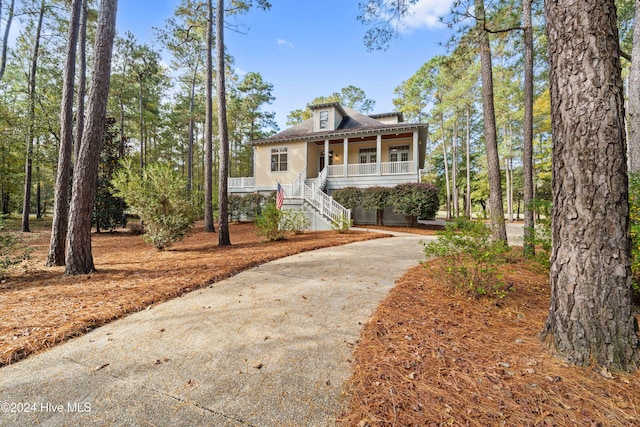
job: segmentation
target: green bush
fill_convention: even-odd
[[[509,247],[502,242],[492,241],[490,228],[482,222],[469,220],[463,216],[446,224],[445,228],[437,233],[438,237],[437,241],[426,243],[424,251],[427,257],[442,257],[445,270],[442,278],[451,286],[468,292],[475,298],[486,296],[504,297],[507,292],[498,275],[498,266],[507,262],[505,256],[509,251]]]
[[[434,218],[439,207],[438,190],[434,185],[423,183],[408,183],[406,184],[401,184],[393,188],[389,196],[389,201],[393,207],[395,212],[405,216],[408,227],[414,227],[419,218],[430,219]]]
[[[228,211],[230,216],[230,220],[239,222],[241,217],[243,213],[242,206],[243,199],[240,195],[234,194],[228,195]]]
[[[332,222],[332,227],[338,234],[342,234],[346,233],[353,224],[353,220],[348,219],[346,214],[342,214],[344,215],[340,216],[337,222]]]
[[[115,173],[112,183],[116,196],[123,198],[127,204],[131,214],[138,215],[147,230],[143,237],[146,242],[161,250],[184,238],[192,229],[194,223],[200,217],[201,212],[187,193],[185,179],[168,165],[160,164],[152,164],[147,166],[142,175],[132,170],[130,159],[122,163],[124,167]]]
[[[254,219],[261,213],[262,207],[264,201],[264,197],[257,193],[252,193],[242,197],[241,208],[242,213],[248,217]]]
[[[383,216],[385,208],[389,205],[389,199],[392,189],[387,187],[376,186],[370,187],[362,191],[362,196],[361,203],[364,210],[370,212],[376,212],[376,225],[381,226],[383,225]]]
[[[342,189],[336,190],[332,195],[333,199],[344,207],[351,210],[353,214],[353,212],[357,207],[361,205],[362,199],[362,190],[355,187],[347,187]]]
[[[551,201],[539,199],[533,199],[530,206],[535,215],[539,217],[535,222],[536,224],[532,233],[530,233],[531,238],[531,242],[536,248],[534,259],[545,268],[550,267],[550,256],[552,244],[551,223]]]
[[[308,229],[311,223],[303,211],[299,210],[286,209],[281,211],[282,213],[280,223],[280,228],[286,232],[292,232],[295,234],[301,234]]]
[[[261,213],[256,218],[255,222],[258,232],[258,234],[264,237],[270,241],[274,241],[283,240],[286,235],[286,230],[282,229],[280,225],[283,216],[283,212],[276,207],[275,202],[268,202],[263,208]]]
[[[0,215],[0,279],[6,276],[8,268],[14,265],[20,264],[23,261],[28,259],[31,251],[24,240],[20,237],[18,233],[11,232],[4,230],[4,219],[2,215]]]

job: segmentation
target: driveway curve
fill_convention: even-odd
[[[430,237],[395,232],[393,237],[356,243],[294,255],[246,271],[214,285],[121,319],[38,355],[0,369],[0,426],[31,425],[56,426],[331,426],[345,404],[341,389],[351,372],[349,359],[364,323],[400,277],[425,257],[419,242]]]

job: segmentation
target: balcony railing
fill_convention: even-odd
[[[238,189],[251,188],[255,187],[255,177],[241,177],[239,178],[228,178],[228,188]]]
[[[403,161],[401,162],[386,162],[380,163],[380,175],[395,175],[412,173],[414,166],[414,161]],[[365,163],[361,164],[347,164],[347,176],[373,176],[378,175],[378,163]],[[338,177],[345,176],[344,173],[345,170],[344,165],[332,165],[328,167],[328,177]]]

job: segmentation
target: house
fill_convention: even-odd
[[[375,114],[366,116],[336,102],[308,106],[313,113],[312,118],[270,137],[250,142],[254,151],[254,177],[229,178],[229,191],[234,194],[253,193],[269,194],[274,192],[279,182],[285,190],[285,207],[302,209],[308,214],[314,229],[325,229],[351,213],[331,199],[331,194],[339,189],[347,187],[393,186],[403,183],[419,182],[425,159],[425,150],[427,135],[427,124],[404,124],[402,113]],[[359,223],[368,221],[365,212],[355,212]],[[369,220],[375,223],[375,215]]]

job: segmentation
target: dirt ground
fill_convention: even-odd
[[[373,426],[640,426],[640,374],[613,374],[595,369],[571,367],[549,354],[539,337],[549,306],[548,275],[516,258],[503,269],[505,283],[513,283],[512,290],[506,298],[498,300],[476,300],[446,286],[438,278],[442,274],[437,260],[412,269],[400,280],[366,325],[354,355],[354,374],[345,389],[350,401],[349,409],[342,419],[344,425],[363,427]]]
[[[0,282],[0,366],[14,362],[125,315],[181,295],[192,290],[207,286],[259,264],[290,255],[319,248],[382,237],[380,233],[351,231],[345,234],[339,234],[333,231],[303,233],[279,242],[264,242],[257,236],[254,224],[230,224],[231,247],[221,248],[217,245],[218,235],[204,233],[202,225],[197,226],[193,235],[165,251],[159,251],[145,244],[141,237],[123,230],[113,233],[94,234],[92,238],[94,261],[97,271],[87,276],[63,277],[64,267],[44,268],[50,235],[48,231],[33,232],[31,244],[35,249],[25,271],[22,266],[11,271],[11,275]]]

